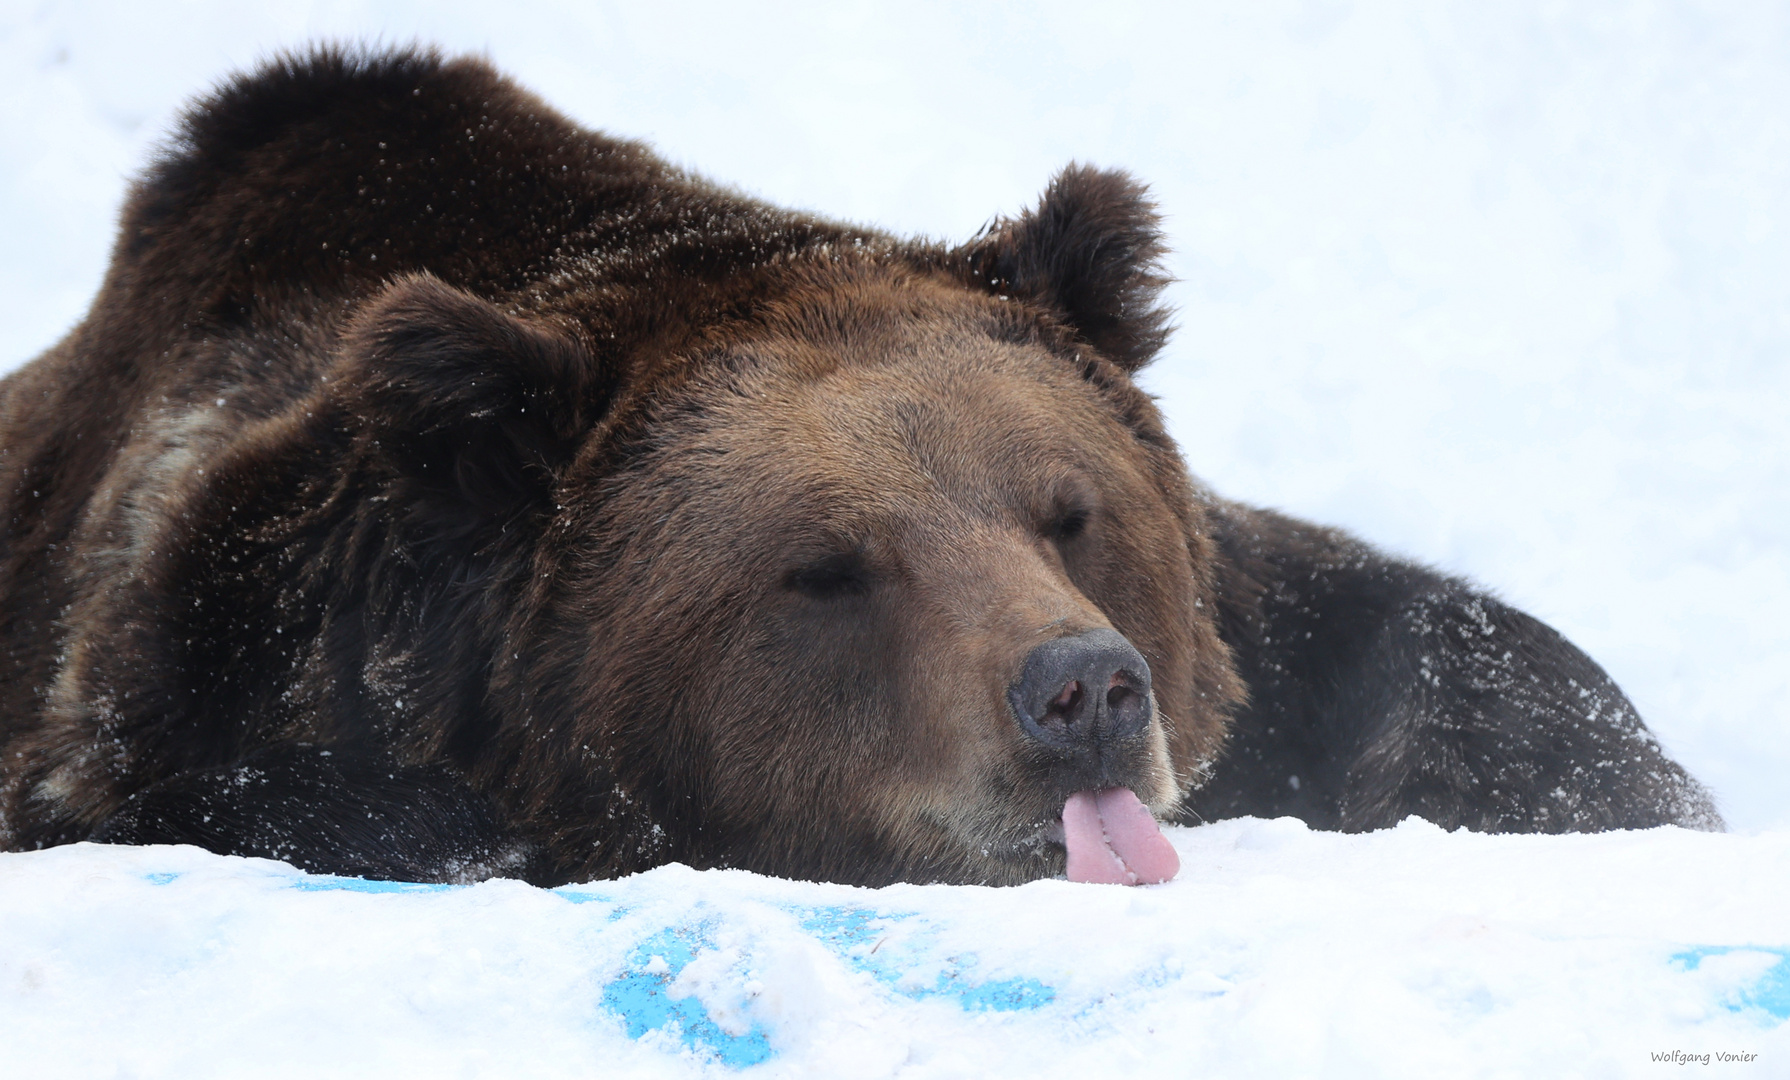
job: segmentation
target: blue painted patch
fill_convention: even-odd
[[[286,882],[290,887],[302,891],[320,892],[325,891],[347,891],[372,894],[434,892],[464,888],[458,885],[365,879],[330,875],[316,875],[302,873]],[[168,885],[184,876],[184,872],[151,872],[143,875],[144,880],[153,885]]]
[[[1704,958],[1736,952],[1759,952],[1778,956],[1778,961],[1749,986],[1739,988],[1724,1004],[1730,1011],[1739,1012],[1756,1008],[1780,1021],[1790,1019],[1790,949],[1747,946],[1701,946],[1675,954],[1670,959],[1687,970],[1697,970]]]
[[[573,904],[582,904],[596,902],[614,903],[616,899],[609,895],[601,893],[577,890],[572,887],[560,887],[549,891],[555,895]]]
[[[967,1012],[1034,1010],[1056,1001],[1056,989],[1034,978],[1013,978],[978,982],[972,978],[971,965],[954,956],[929,986],[903,985],[905,960],[911,960],[916,950],[910,945],[891,948],[885,953],[883,947],[901,925],[916,917],[911,913],[886,913],[851,907],[827,907],[798,911],[803,929],[842,958],[853,969],[870,975],[894,992],[915,1000],[939,997],[953,1000]]]
[[[802,929],[845,958],[860,970],[866,970],[856,952],[862,946],[874,944],[882,927],[904,921],[913,917],[908,914],[886,914],[855,907],[831,907],[793,910],[800,918]]]
[[[621,1019],[630,1038],[638,1040],[652,1030],[674,1033],[685,1046],[736,1070],[762,1063],[773,1055],[765,1030],[755,1023],[744,1035],[732,1035],[716,1024],[701,1001],[693,996],[672,998],[670,985],[701,950],[715,946],[705,929],[699,926],[668,929],[648,937],[628,955],[629,970],[603,988],[602,1005]]]
[[[367,879],[317,874],[302,874],[290,880],[291,887],[304,891],[348,891],[371,894],[432,892],[447,891],[469,887],[464,885]],[[615,897],[605,893],[582,890],[575,886],[566,886],[547,891],[575,905],[595,902],[616,903]],[[181,875],[171,873],[148,874],[149,880],[156,884],[165,884]],[[612,919],[626,912],[626,908],[618,904],[617,912],[611,914]]]
[[[603,925],[612,924],[635,912],[634,905],[623,902],[615,896],[607,892],[593,891],[581,886],[562,886],[549,890],[551,894],[571,904],[578,905],[598,904],[609,906],[601,915]]]
[[[964,1010],[973,1012],[986,1011],[1004,1012],[1036,1009],[1054,1002],[1056,994],[1053,988],[1034,978],[1013,978],[970,984],[958,971],[942,974],[931,989],[915,995],[953,997]]]
[[[409,893],[423,893],[447,891],[464,887],[454,885],[434,883],[420,883],[307,874],[293,879],[291,883],[293,888],[303,891],[346,891],[370,894]]]

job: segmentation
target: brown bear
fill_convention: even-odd
[[[1160,224],[1143,188],[1123,174],[1070,166],[1031,210],[955,247],[917,242],[771,207],[671,168],[639,145],[580,129],[475,59],[326,49],[279,59],[202,99],[129,197],[110,271],[86,321],[1,386],[0,847],[18,850],[76,841],[183,842],[339,873],[439,881],[506,874],[548,884],[631,872],[669,861],[834,881],[1162,880],[1175,860],[1154,822],[1289,813],[1323,829],[1372,830],[1414,813],[1449,827],[1530,832],[1720,823],[1706,793],[1662,752],[1611,679],[1557,633],[1467,584],[1386,556],[1341,533],[1221,500],[1193,481],[1134,375],[1164,344]]]

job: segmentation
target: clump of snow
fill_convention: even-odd
[[[1012,889],[909,885],[871,890],[670,866],[619,881],[544,890],[505,880],[457,888],[308,876],[277,863],[215,856],[189,848],[74,847],[0,856],[0,1041],[10,1074],[46,1078],[370,1075],[895,1077],[1177,1075],[1391,1077],[1648,1074],[1660,1054],[1757,1054],[1762,1076],[1790,1074],[1790,940],[1781,898],[1790,892],[1790,834],[1714,835],[1676,830],[1555,837],[1451,834],[1417,820],[1368,836],[1314,833],[1290,818],[1165,829],[1185,868],[1173,883],[1135,888],[1047,880]]]

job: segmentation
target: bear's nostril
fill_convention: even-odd
[[[1048,711],[1052,713],[1061,713],[1067,716],[1072,716],[1082,696],[1080,681],[1070,680],[1058,696],[1052,700]]]

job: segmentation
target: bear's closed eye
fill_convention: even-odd
[[[1086,509],[1076,507],[1061,509],[1048,523],[1045,530],[1046,537],[1057,542],[1066,542],[1074,540],[1084,533],[1089,522],[1090,514]]]
[[[871,574],[861,555],[855,552],[843,552],[828,555],[800,566],[789,572],[785,580],[787,588],[812,598],[823,599],[863,595],[870,590]]]

